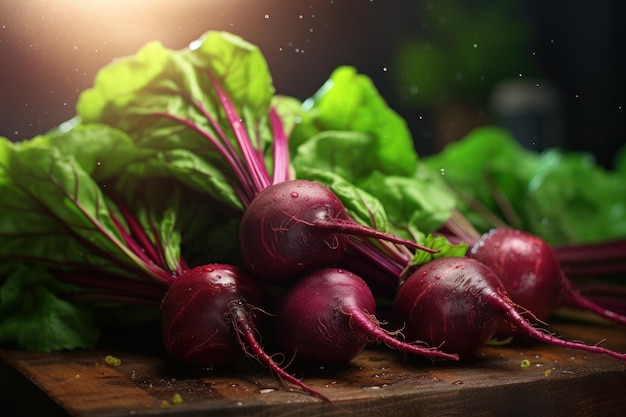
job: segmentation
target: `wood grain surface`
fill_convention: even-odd
[[[348,366],[340,369],[296,369],[290,370],[332,400],[336,407],[283,385],[257,363],[246,359],[231,368],[219,371],[186,369],[168,360],[151,334],[131,333],[111,338],[96,350],[48,353],[0,350],[0,416],[27,415],[98,417],[139,416],[268,416],[277,417],[300,416],[455,416],[626,416],[626,363],[600,355],[536,344],[501,347],[485,347],[474,360],[458,363],[430,361],[422,358],[409,358],[383,347],[368,348]],[[589,344],[601,341],[604,346],[626,353],[626,330],[622,327],[561,322],[551,328],[566,339],[583,340]],[[110,366],[105,359],[108,354],[120,359],[120,366]]]

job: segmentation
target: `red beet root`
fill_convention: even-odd
[[[495,229],[482,237],[470,250],[467,256],[483,263],[492,269],[501,280],[512,301],[531,313],[537,319],[543,321],[561,307],[567,307],[575,309],[589,311],[621,324],[626,324],[626,317],[596,304],[574,289],[562,269],[556,253],[552,247],[539,237],[519,230],[509,229]],[[505,329],[501,333],[506,336]]]
[[[317,182],[302,180],[291,180],[272,185],[266,188],[255,197],[247,208],[240,223],[239,236],[240,248],[244,261],[253,274],[269,284],[283,284],[302,272],[334,265],[345,251],[350,235],[368,237],[406,245],[413,248],[436,252],[422,247],[413,242],[397,238],[360,224],[350,218],[338,197],[328,188]]]
[[[500,322],[507,321],[517,328],[519,332],[534,339],[558,346],[605,354],[621,360],[626,360],[626,355],[597,346],[592,346],[577,342],[566,341],[548,334],[534,327],[517,311],[516,306],[510,299],[503,284],[495,273],[487,266],[476,260],[464,257],[460,258],[447,257],[434,260],[418,268],[404,283],[399,289],[393,303],[394,314],[398,322],[406,325],[404,332],[408,340],[422,340],[433,346],[440,346],[443,351],[458,353],[462,356],[471,356],[493,337]]]

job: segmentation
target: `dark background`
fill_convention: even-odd
[[[611,168],[614,155],[626,139],[626,72],[625,23],[626,2],[619,0],[569,1],[513,0],[508,2],[445,0],[436,1],[330,0],[275,1],[259,0],[113,0],[103,1],[55,0],[0,3],[0,135],[15,140],[30,138],[73,116],[78,93],[91,85],[96,71],[117,56],[133,54],[149,40],[160,40],[167,46],[178,50],[209,29],[228,30],[259,46],[269,62],[277,92],[304,99],[315,92],[338,65],[349,64],[371,77],[385,99],[408,121],[420,154],[434,153],[447,142],[458,139],[477,124],[505,123],[526,146],[538,150],[551,145],[592,152],[601,164]],[[521,106],[508,113],[492,103],[503,82],[522,88],[531,106]]]

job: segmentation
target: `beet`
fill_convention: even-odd
[[[530,311],[539,320],[547,319],[563,302],[563,295],[561,294],[560,265],[555,253],[549,245],[539,238],[518,230],[510,229],[495,229],[489,233],[484,235],[468,252],[467,256],[477,260],[488,266],[498,275],[512,300],[517,304]]]
[[[567,307],[579,310],[589,311],[621,324],[626,324],[626,317],[602,307],[583,296],[579,291],[575,290],[563,271],[556,252],[550,245],[541,238],[523,231],[512,229],[495,229],[484,235],[468,252],[467,256],[477,260],[490,267],[501,280],[512,301],[523,309],[531,313],[537,321],[543,321],[561,307]],[[513,329],[502,328],[498,332],[499,336],[507,336],[515,333]]]
[[[493,337],[499,324],[505,321],[516,327],[520,333],[536,340],[558,346],[605,354],[618,359],[626,360],[626,354],[618,353],[595,345],[591,346],[580,342],[565,341],[549,334],[535,327],[522,317],[509,297],[503,284],[493,270],[477,260],[465,257],[449,257],[436,259],[420,267],[411,274],[399,289],[393,302],[394,317],[400,323],[405,323],[404,332],[408,341],[417,340],[424,341],[432,346],[438,346],[444,351],[457,353],[464,357],[470,357]]]
[[[281,352],[300,361],[327,365],[334,364],[346,364],[354,358],[370,343],[379,342],[404,352],[435,358],[458,359],[456,355],[445,354],[435,349],[402,342],[380,327],[379,323],[374,315],[376,308],[375,300],[368,286],[361,278],[346,270],[335,268],[325,268],[308,274],[291,286],[282,296],[276,307],[274,323],[276,345]]]
[[[247,348],[236,334],[246,327],[259,327],[262,316],[254,313],[255,309],[265,307],[265,290],[234,266],[218,264],[209,264],[189,270],[170,285],[161,305],[162,319],[162,337],[165,348],[173,357],[186,364],[203,367],[223,367],[241,358]]]
[[[415,248],[435,252],[409,241],[398,238],[360,224],[350,218],[338,197],[328,188],[318,182],[303,180],[291,180],[271,185],[260,192],[252,201],[245,211],[240,224],[239,240],[242,257],[246,265],[255,276],[270,284],[283,284],[294,278],[297,274],[310,270],[331,266],[337,262],[346,249],[350,235],[369,237],[406,245]]]

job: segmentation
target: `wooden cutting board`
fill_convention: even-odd
[[[158,340],[139,332],[111,338],[96,350],[49,353],[0,350],[0,416],[74,416],[78,417],[159,416],[355,416],[432,417],[462,415],[467,416],[626,416],[626,363],[603,356],[538,344],[510,347],[486,347],[471,361],[456,363],[433,363],[422,358],[409,358],[385,348],[369,348],[347,367],[340,369],[300,369],[297,375],[327,396],[341,409],[282,385],[261,366],[250,360],[244,360],[231,369],[219,371],[184,369],[168,360],[160,349]],[[622,327],[561,322],[551,328],[566,339],[577,339],[592,343],[605,339],[602,345],[626,353],[626,330]],[[110,366],[105,359],[108,354],[121,360],[120,366]]]

